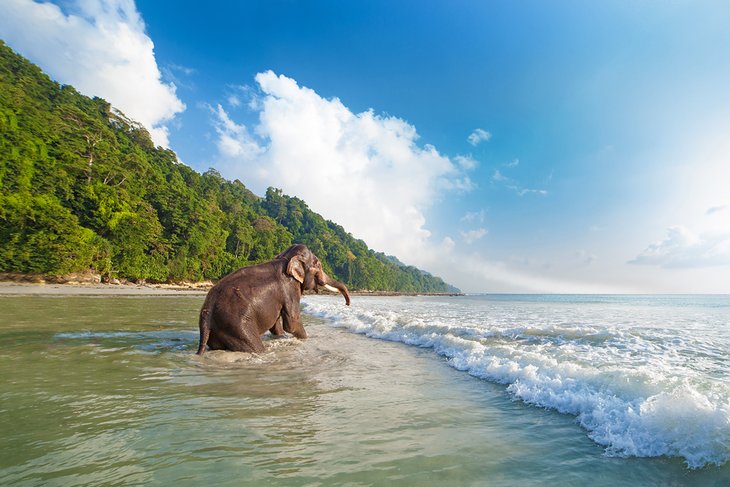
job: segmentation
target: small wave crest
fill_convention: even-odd
[[[309,300],[303,303],[306,312],[328,320],[335,326],[372,337],[432,349],[454,367],[476,377],[506,385],[510,394],[526,403],[574,415],[593,441],[605,447],[606,455],[626,457],[682,457],[689,468],[700,468],[709,464],[724,465],[730,458],[730,386],[725,382],[698,375],[690,369],[682,369],[663,359],[666,350],[652,348],[651,339],[617,329],[567,323],[542,326],[538,323],[527,323],[522,326],[490,326],[484,317],[470,315],[467,320],[454,316],[413,310],[366,307],[343,308],[325,300]]]

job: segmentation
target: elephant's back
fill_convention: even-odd
[[[211,291],[224,289],[233,286],[239,287],[249,285],[266,280],[270,280],[279,274],[283,275],[285,262],[281,260],[275,260],[251,266],[243,267],[238,269],[225,276],[214,285]]]

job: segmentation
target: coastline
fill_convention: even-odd
[[[351,296],[364,297],[412,297],[421,296],[440,297],[438,296],[447,297],[465,296],[465,293],[440,293],[418,292],[409,292],[387,291],[352,291],[349,293]],[[323,294],[326,292],[319,292]]]
[[[102,283],[69,282],[63,283],[41,282],[23,282],[2,280],[0,284],[0,296],[7,295],[192,295],[205,295],[212,286],[212,282],[170,284]],[[440,296],[464,296],[459,293],[428,293],[360,290],[350,292],[350,296],[367,297]],[[335,294],[322,290],[321,294]]]
[[[206,295],[210,286],[202,287],[173,284],[76,284],[66,283],[62,284],[44,283],[22,283],[5,281],[0,283],[0,296],[17,295],[134,295]]]

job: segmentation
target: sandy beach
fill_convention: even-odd
[[[212,283],[168,284],[138,284],[130,283],[120,284],[58,283],[39,283],[4,281],[0,281],[0,295],[121,295],[206,295]],[[431,296],[458,296],[463,294],[453,293],[409,293],[389,291],[350,291],[351,296],[366,297]],[[320,294],[334,294],[321,289]]]
[[[0,282],[0,295],[205,295],[210,287],[207,286],[191,286],[168,284],[89,284],[67,284]]]

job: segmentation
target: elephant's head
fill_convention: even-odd
[[[302,290],[311,290],[318,291],[318,286],[323,287],[333,292],[340,292],[344,297],[347,305],[350,305],[350,297],[346,286],[342,283],[331,278],[325,273],[319,260],[305,245],[300,244],[296,244],[291,246],[285,251],[275,258],[287,260],[286,273],[300,283]]]

